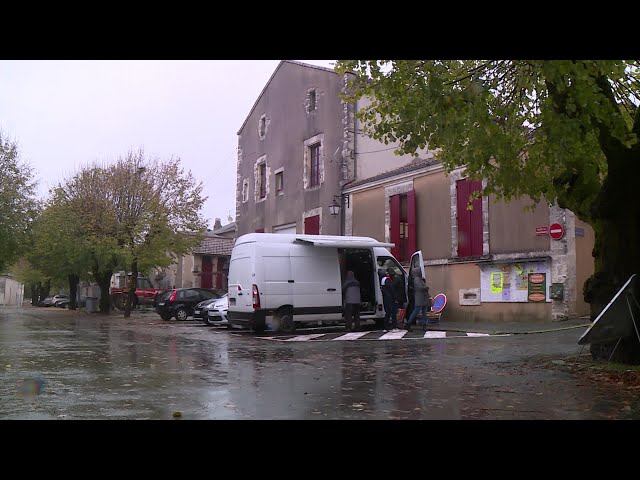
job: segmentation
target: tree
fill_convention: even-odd
[[[101,295],[99,306],[100,313],[108,314],[111,307],[109,293],[111,278],[115,270],[125,263],[118,238],[118,229],[113,201],[113,191],[106,166],[95,165],[84,167],[73,177],[64,181],[54,190],[52,204],[60,208],[52,216],[63,219],[67,226],[66,232],[70,235],[72,245],[66,244],[62,250],[67,252],[63,258],[71,260],[70,253],[76,249],[81,259],[80,265],[85,264],[92,277],[100,287]]]
[[[201,195],[202,183],[196,183],[191,173],[181,168],[179,157],[163,162],[146,158],[141,150],[118,158],[112,165],[94,165],[85,167],[70,179],[65,181],[55,191],[41,223],[46,226],[42,244],[55,243],[60,257],[68,261],[69,274],[87,267],[101,288],[100,313],[108,313],[112,302],[108,293],[113,272],[120,269],[131,270],[128,298],[124,316],[129,317],[135,294],[135,283],[140,271],[146,272],[153,267],[165,267],[174,262],[176,256],[190,251],[200,240],[198,233],[206,230],[206,225],[199,212],[205,200]],[[63,227],[59,226],[61,221],[65,222]]]
[[[79,218],[69,215],[68,208],[63,191],[59,188],[51,190],[49,200],[42,212],[33,223],[32,234],[32,248],[27,252],[26,257],[32,265],[38,265],[39,269],[55,280],[62,282],[68,282],[70,299],[68,308],[74,311],[77,307],[77,288],[80,280],[88,279],[88,273],[91,268],[91,252],[85,248],[86,243],[83,238],[83,227]]]
[[[36,183],[32,181],[32,171],[30,166],[21,161],[16,142],[7,140],[0,130],[0,272],[16,261],[28,233],[31,221],[35,215],[37,205],[34,195]]]
[[[206,230],[206,223],[199,213],[206,198],[202,197],[202,182],[196,183],[191,173],[183,171],[178,158],[172,158],[164,162],[146,158],[142,149],[118,159],[107,171],[108,179],[112,189],[112,197],[118,232],[118,241],[123,249],[122,253],[131,272],[128,295],[126,300],[124,316],[129,317],[134,302],[137,276],[139,271],[148,271],[154,267],[165,267],[174,262],[176,255],[182,255],[192,250],[201,240],[201,233]]]
[[[440,149],[439,156],[447,171],[463,165],[471,178],[488,180],[484,195],[492,193],[504,200],[527,195],[536,203],[544,198],[569,209],[593,227],[595,234],[595,274],[584,284],[584,300],[591,304],[593,320],[632,273],[640,273],[640,205],[634,196],[640,177],[640,109],[640,66],[638,61],[593,60],[533,61],[518,60],[470,61],[354,61],[338,61],[337,71],[342,74],[349,73],[347,100],[369,97],[373,103],[358,114],[368,134],[386,143],[399,141],[398,154],[413,153],[422,148]],[[620,358],[640,363],[640,345],[636,342],[632,352],[620,350]],[[593,356],[607,356],[612,346],[592,346]]]

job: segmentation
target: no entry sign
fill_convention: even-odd
[[[561,239],[563,237],[564,233],[564,229],[561,224],[557,223],[553,223],[549,228],[549,234],[552,239],[557,240]]]

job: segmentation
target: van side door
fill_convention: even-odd
[[[338,255],[338,249],[334,247],[320,247],[304,245],[293,245],[290,251],[291,265],[294,280],[293,287],[293,299],[294,315],[301,320],[338,320],[342,318],[342,288]]]

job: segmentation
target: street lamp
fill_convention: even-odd
[[[341,204],[338,202],[339,196],[334,196],[333,198],[333,202],[329,205],[329,209],[331,216],[336,216],[340,214]]]

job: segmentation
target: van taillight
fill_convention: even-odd
[[[260,309],[260,302],[259,293],[257,285],[253,284],[255,285],[252,285],[252,291],[253,309],[256,310]]]
[[[177,290],[174,290],[172,293],[171,297],[170,297],[169,301],[173,302],[175,299],[177,294]]]

